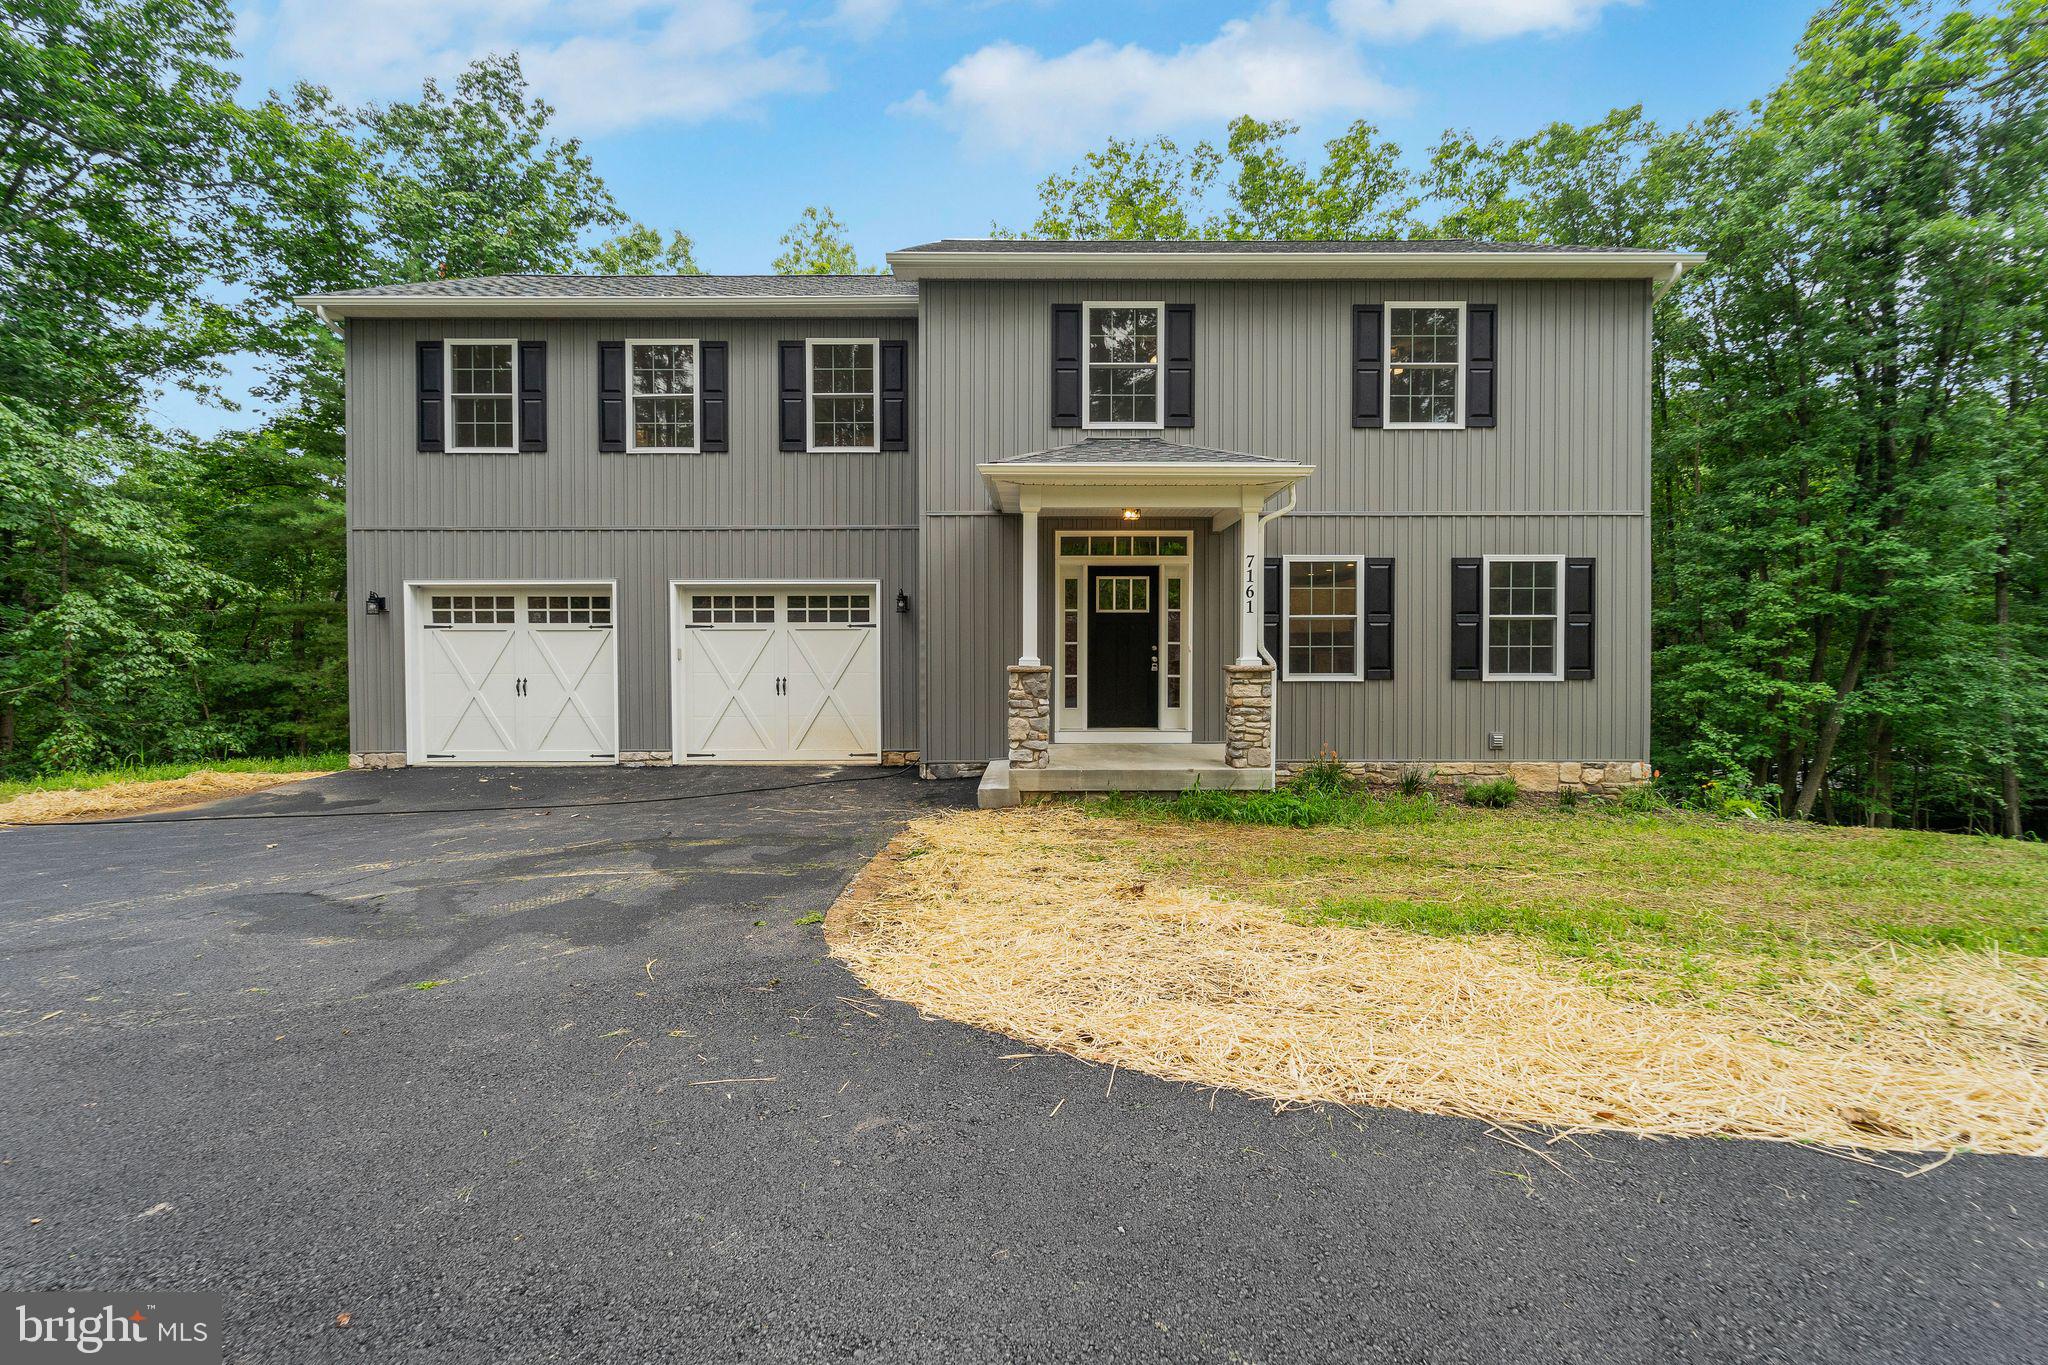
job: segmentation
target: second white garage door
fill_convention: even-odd
[[[880,761],[880,655],[877,587],[838,584],[686,585],[678,585],[678,717],[682,736],[677,761]]]

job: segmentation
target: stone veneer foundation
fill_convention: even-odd
[[[1051,737],[1051,668],[1043,665],[1009,665],[1007,729],[1010,765],[1014,769],[1025,768],[1036,769],[1048,766]]]
[[[1610,762],[1347,762],[1344,766],[1370,790],[1390,790],[1396,788],[1404,771],[1428,773],[1431,787],[1456,790],[1472,784],[1504,777],[1512,779],[1523,793],[1551,796],[1565,789],[1591,796],[1614,795],[1631,788],[1647,785],[1653,777],[1648,762],[1618,761]],[[1308,765],[1290,761],[1279,766],[1283,780]]]
[[[1248,665],[1226,664],[1226,727],[1225,764],[1233,768],[1266,768],[1273,764],[1273,669],[1265,664]]]
[[[401,752],[356,752],[349,756],[349,768],[359,770],[381,770],[402,768],[407,766],[406,755]]]

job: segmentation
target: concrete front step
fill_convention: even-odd
[[[1138,755],[1128,752],[1137,746],[1069,746],[1055,751],[1052,763],[1046,768],[1014,769],[1006,759],[988,763],[977,794],[981,808],[1005,808],[1019,804],[1031,793],[1180,792],[1198,786],[1212,790],[1271,790],[1275,779],[1271,769],[1233,769],[1205,756],[1175,763],[1173,750],[1160,745]]]

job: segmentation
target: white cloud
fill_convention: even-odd
[[[1370,72],[1355,47],[1318,25],[1296,18],[1282,5],[1245,19],[1228,21],[1212,39],[1169,52],[1099,40],[1054,57],[1006,41],[988,45],[964,57],[944,73],[940,97],[921,90],[895,107],[899,112],[936,117],[956,128],[973,144],[1049,157],[1099,141],[1104,135],[1144,133],[1212,123],[1238,114],[1305,119],[1332,113],[1384,111],[1406,100]]]
[[[1486,40],[1531,34],[1555,34],[1589,27],[1610,5],[1637,4],[1639,0],[1331,0],[1331,15],[1341,28],[1370,38],[1392,41],[1410,41],[1440,29],[1473,40]]]
[[[871,38],[890,22],[901,9],[901,0],[837,0],[826,22],[857,37]]]
[[[237,36],[257,79],[278,85],[301,78],[328,85],[347,100],[413,96],[426,76],[446,79],[483,53],[517,51],[535,92],[558,108],[564,128],[577,133],[605,132],[652,122],[691,121],[751,112],[767,96],[823,90],[829,81],[822,62],[800,46],[777,45],[752,0],[436,0],[278,0],[272,5],[244,7]]]

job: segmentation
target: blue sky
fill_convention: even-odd
[[[1300,121],[1309,144],[1364,116],[1420,157],[1446,126],[1511,137],[1553,120],[1586,121],[1638,101],[1661,121],[1680,122],[1763,95],[1786,69],[1808,6],[1788,0],[1363,0],[1257,5],[1181,0],[833,0],[781,5],[743,0],[247,0],[239,6],[241,70],[251,95],[305,78],[352,99],[404,98],[484,52],[518,49],[536,90],[557,106],[562,130],[582,138],[624,210],[642,221],[691,233],[701,267],[712,272],[764,271],[781,235],[807,203],[832,206],[867,263],[894,247],[1030,221],[1037,181],[1110,135],[1214,136],[1239,111]],[[160,407],[162,418],[203,430],[252,416],[212,416],[173,396]]]

